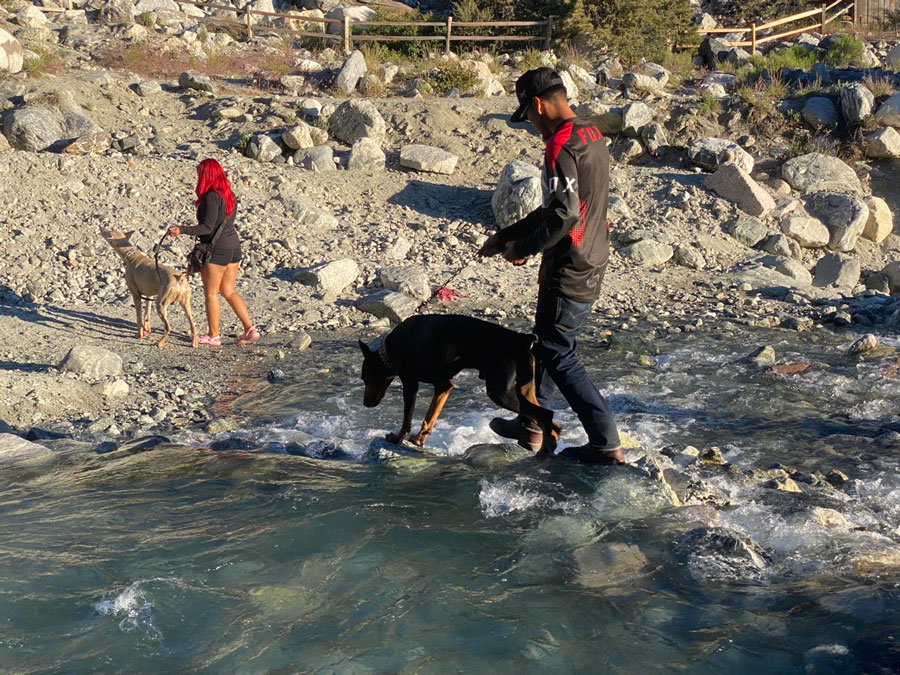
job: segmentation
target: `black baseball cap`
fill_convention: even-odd
[[[518,78],[515,87],[519,106],[511,117],[511,122],[515,123],[522,122],[526,117],[526,112],[533,98],[538,96],[550,89],[557,86],[565,86],[558,72],[549,67],[542,67],[528,71]]]

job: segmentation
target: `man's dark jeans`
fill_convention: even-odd
[[[533,349],[536,360],[536,374],[537,396],[542,406],[548,407],[554,384],[579,418],[587,433],[590,445],[602,451],[620,447],[619,435],[609,406],[592,382],[576,353],[577,334],[591,311],[591,304],[578,302],[558,294],[541,290],[539,294],[537,306],[534,332],[540,339]]]

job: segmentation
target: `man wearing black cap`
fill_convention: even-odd
[[[515,84],[519,106],[510,119],[513,123],[528,120],[541,135],[546,144],[542,176],[544,204],[518,222],[491,236],[479,252],[486,257],[499,254],[516,266],[533,256],[542,254],[534,333],[540,338],[535,346],[537,397],[546,406],[554,383],[577,415],[589,436],[587,445],[563,449],[560,456],[588,463],[624,463],[621,443],[609,406],[591,381],[576,353],[576,337],[599,294],[609,255],[609,233],[607,215],[609,184],[609,155],[605,140],[595,125],[576,116],[569,105],[563,81],[555,70],[545,67],[525,72]],[[541,432],[525,417],[510,420],[495,417],[490,426],[495,432],[534,450],[541,446]]]

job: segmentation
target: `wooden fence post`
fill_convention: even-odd
[[[547,32],[545,42],[544,49],[547,50],[551,49],[553,36],[553,32],[554,16],[549,14],[547,24]]]
[[[446,19],[446,32],[445,49],[445,53],[451,53],[451,34],[453,18],[452,15],[448,15]]]
[[[858,11],[858,4],[857,0],[853,0],[851,3],[851,21],[855,27],[858,22],[859,18]]]
[[[253,36],[252,27],[251,13],[251,9],[249,4],[246,9],[246,13],[245,17],[246,19],[246,25],[248,36],[248,38],[252,40]]]
[[[820,28],[824,30],[826,23],[826,12],[827,4],[823,2],[821,6]]]
[[[345,54],[350,52],[352,43],[351,40],[351,35],[350,18],[346,14],[343,18],[343,36],[344,48]]]
[[[751,56],[756,55],[757,37],[757,33],[756,24],[754,21],[751,25]]]

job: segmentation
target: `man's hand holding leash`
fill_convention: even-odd
[[[524,265],[528,260],[521,257],[515,249],[515,242],[508,242],[504,244],[498,235],[494,234],[489,237],[482,246],[478,253],[483,257],[492,257],[501,253],[503,258],[516,266]]]

